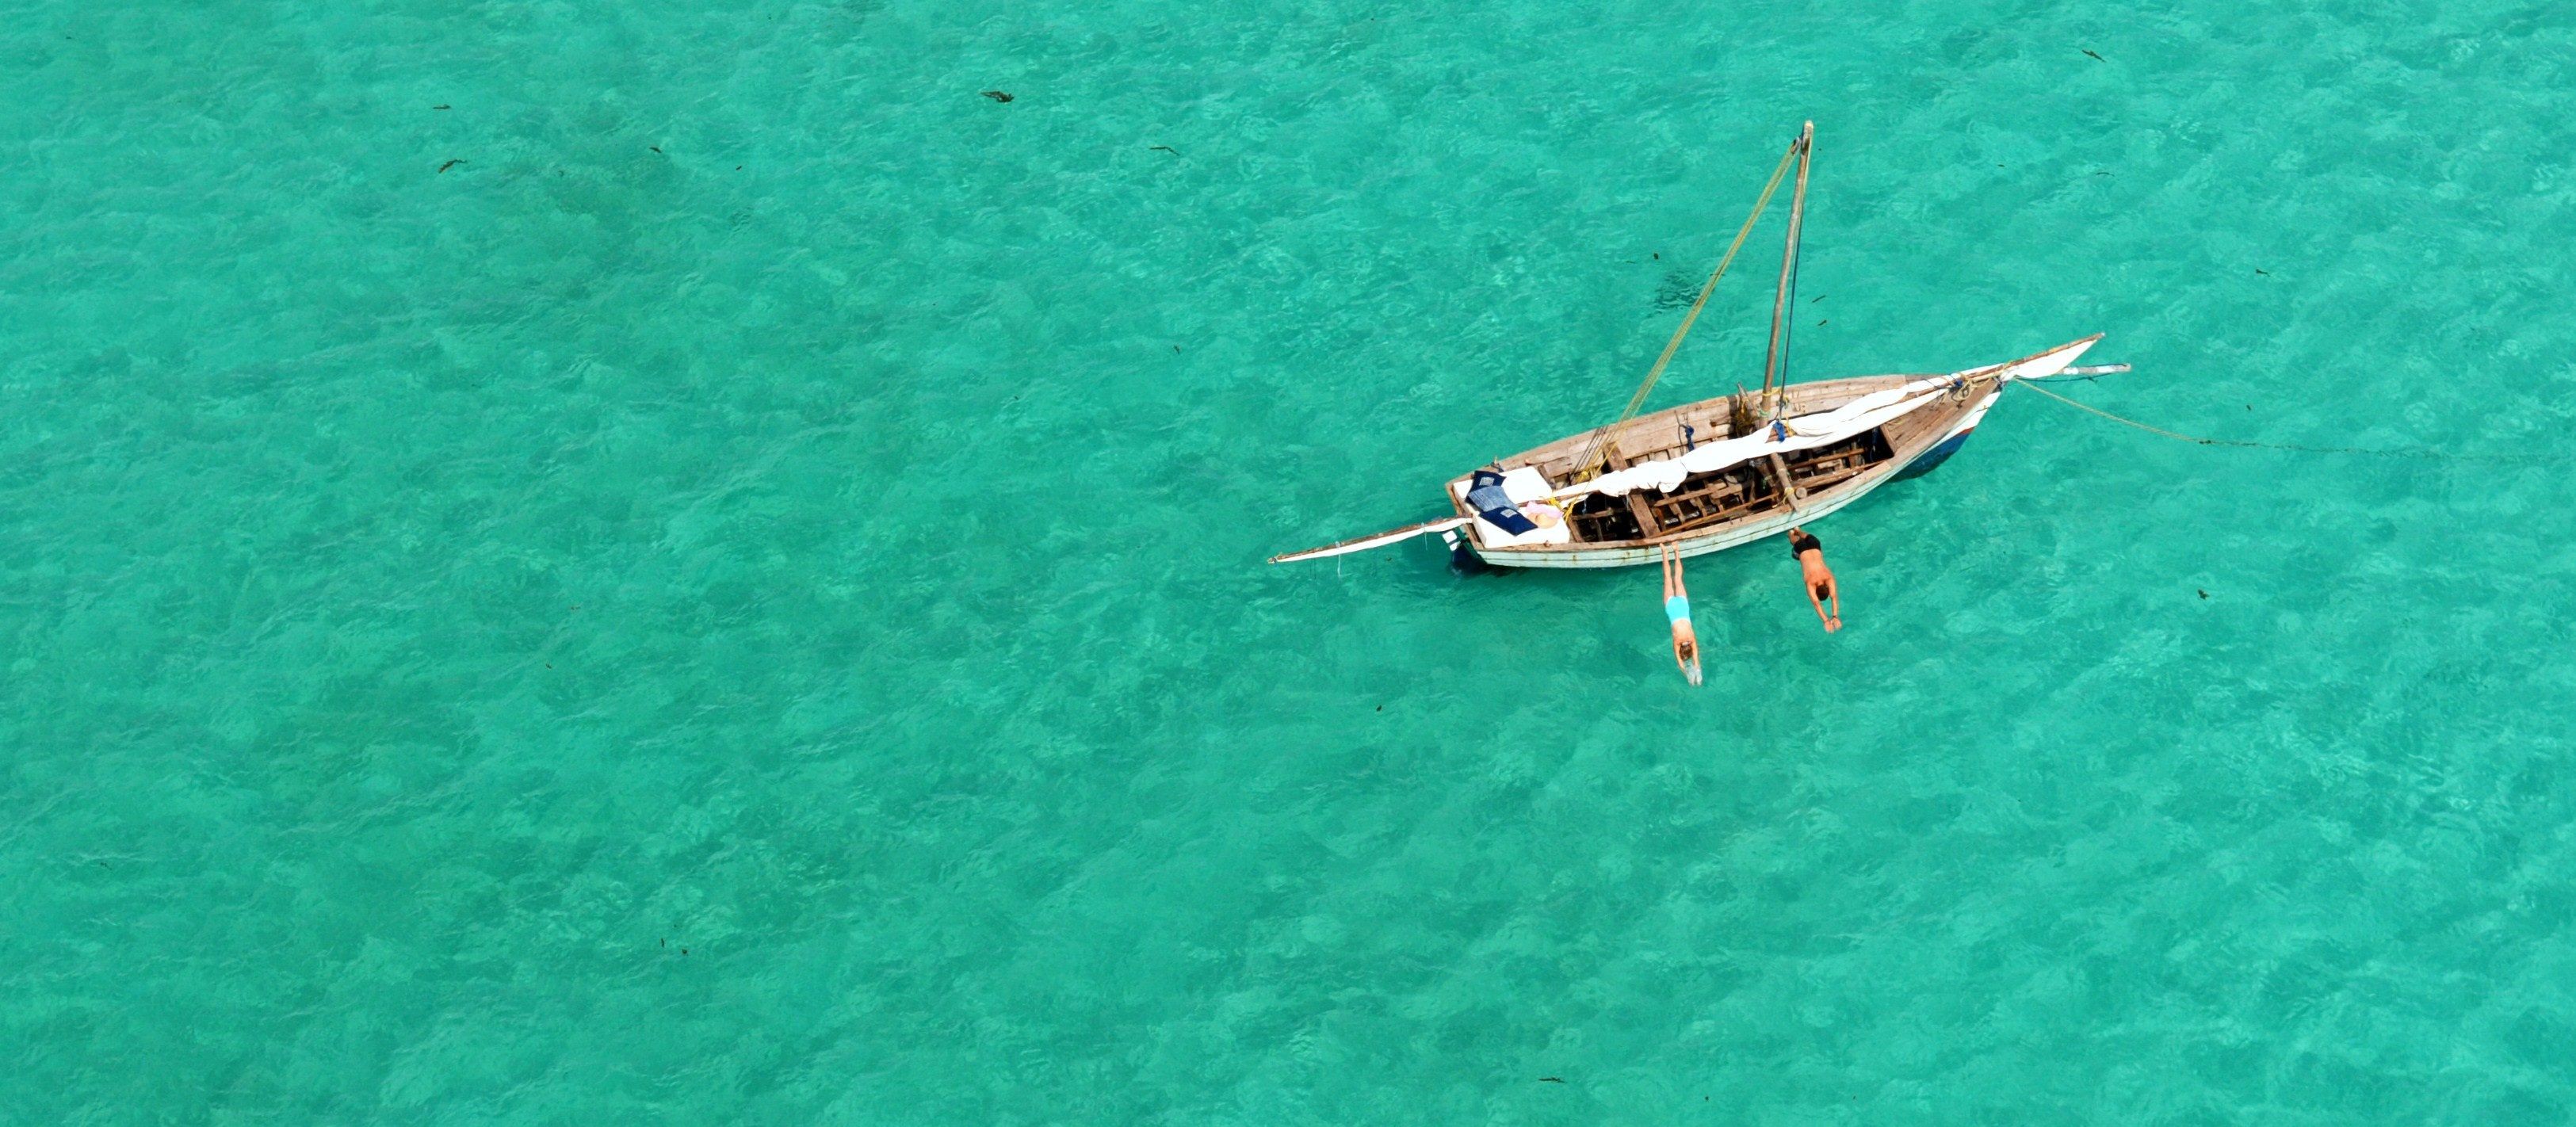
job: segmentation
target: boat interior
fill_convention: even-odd
[[[1957,416],[1955,411],[1938,408],[1915,412],[1844,441],[1684,478],[1678,487],[1660,494],[1640,489],[1621,496],[1589,495],[1573,503],[1565,514],[1569,535],[1553,542],[1595,545],[1654,543],[1782,508],[1789,489],[1802,498],[1824,493],[1923,448]],[[1736,410],[1738,396],[1721,396],[1638,417],[1619,427],[1617,437],[1600,449],[1599,470],[1620,470],[1636,462],[1680,456],[1697,443],[1742,434],[1755,412]],[[1526,466],[1536,470],[1553,489],[1593,476],[1581,469],[1599,431],[1590,431],[1499,460],[1498,467],[1507,473]],[[1898,375],[1814,382],[1787,388],[1780,414],[1793,416],[1831,410],[1870,392],[1891,388],[1918,377]],[[1465,477],[1452,483],[1452,498],[1463,497]]]

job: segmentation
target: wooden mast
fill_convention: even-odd
[[[1603,456],[1627,422],[1634,417],[1695,322],[1718,282],[1743,246],[1800,151],[1805,134],[1786,149],[1762,191],[1752,211],[1675,332],[1617,420],[1595,432],[1583,455],[1573,464],[1570,480],[1583,480],[1595,476],[1604,462]]]
[[[1778,283],[1769,344],[1766,351],[1763,391],[1766,398],[1771,398],[1776,384],[1785,395],[1785,336],[1786,328],[1785,309],[1791,297],[1797,260],[1812,144],[1813,124],[1811,120],[1805,124],[1795,147],[1798,154],[1798,166],[1780,276]],[[1776,398],[1770,409],[1776,414],[1778,404]]]

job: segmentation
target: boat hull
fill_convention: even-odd
[[[1814,522],[1851,505],[1883,485],[1925,473],[1956,452],[2002,392],[1999,384],[1988,390],[1930,445],[1901,458],[1899,465],[1858,479],[1838,489],[1810,498],[1796,509],[1768,513],[1663,541],[1593,546],[1572,545],[1553,548],[1487,548],[1466,537],[1466,543],[1479,559],[1491,566],[1550,569],[1603,569],[1659,564],[1664,546],[1670,546],[1686,559],[1785,535],[1790,527]]]
[[[1832,515],[1889,482],[1924,475],[1954,455],[2012,380],[2044,378],[2064,370],[2100,339],[2098,334],[2012,361],[1944,375],[1888,375],[1790,384],[1768,404],[1773,418],[1811,420],[1851,405],[1865,418],[1885,420],[1867,429],[1834,430],[1851,419],[1800,435],[1811,441],[1764,455],[1762,443],[1723,452],[1731,461],[1706,462],[1697,477],[1666,478],[1669,460],[1689,457],[1698,442],[1727,441],[1738,417],[1733,396],[1698,401],[1566,437],[1489,464],[1528,487],[1536,474],[1538,496],[1558,502],[1572,533],[1525,543],[1487,543],[1487,522],[1467,498],[1477,483],[1473,473],[1447,482],[1454,515],[1273,557],[1271,564],[1335,557],[1437,532],[1460,556],[1499,568],[1583,569],[1639,566],[1658,561],[1668,548],[1690,557],[1741,546]],[[1633,522],[1561,504],[1571,497],[1622,497]],[[1769,487],[1741,475],[1731,486],[1715,466],[1752,467],[1767,458]],[[1603,468],[1630,476],[1601,484]],[[1493,529],[1496,538],[1531,540]]]
[[[1490,566],[1551,569],[1619,568],[1658,563],[1667,547],[1686,557],[1708,554],[1784,534],[1790,527],[1820,520],[1860,500],[1883,485],[1927,473],[1956,453],[2013,379],[2041,378],[2063,370],[2100,339],[2098,334],[2016,360],[1939,377],[1899,376],[1860,377],[1793,385],[1784,391],[1783,411],[1793,417],[1829,410],[1875,392],[1927,380],[1947,380],[1947,395],[1880,428],[1894,456],[1859,474],[1811,492],[1796,489],[1791,503],[1702,528],[1663,532],[1645,539],[1545,545],[1489,546],[1472,522],[1455,534],[1457,541]],[[1610,447],[1631,461],[1679,454],[1693,432],[1722,434],[1729,400],[1723,396],[1643,416],[1617,432]],[[1498,467],[1532,466],[1554,481],[1586,460],[1603,432],[1586,432],[1498,461]],[[1460,517],[1472,517],[1463,478],[1451,483],[1450,492]],[[1674,428],[1682,431],[1681,440],[1657,437]],[[1629,450],[1630,442],[1647,442],[1649,450]]]
[[[1931,448],[1913,459],[1894,474],[1894,480],[1901,481],[1920,477],[1937,468],[1958,452],[1964,445],[2000,393],[2000,387],[1995,395],[1990,395],[1973,410],[1967,419]]]

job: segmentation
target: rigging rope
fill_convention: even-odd
[[[2567,454],[2520,455],[2489,455],[2463,454],[2431,448],[2378,449],[2271,443],[2192,436],[2163,429],[2117,415],[2049,391],[2029,380],[2016,380],[2016,384],[2055,400],[2121,424],[2162,436],[2196,444],[2307,453],[2341,454],[2509,464],[2533,464],[2565,462],[2576,456]]]
[[[1569,481],[1582,480],[1598,471],[1611,437],[1635,416],[1703,309],[1715,286],[1743,245],[1797,156],[1798,147],[1794,142],[1767,182],[1753,210],[1672,337],[1617,419],[1597,432],[1577,462]]]
[[[1786,390],[1789,380],[1791,343],[1797,313],[1796,306],[1799,266],[1802,260],[1801,248],[1792,242],[1786,291],[1786,317],[1780,321],[1779,336],[1779,362],[1778,381],[1770,413],[1776,419],[1785,409]],[[1766,369],[1766,387],[1771,379],[1771,373]]]

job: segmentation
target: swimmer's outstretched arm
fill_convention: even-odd
[[[1819,597],[1811,585],[1808,592],[1827,633],[1837,632],[1841,627],[1839,612],[1839,581],[1827,568],[1826,573],[1825,594]],[[1829,614],[1825,600],[1830,600],[1832,605]]]

